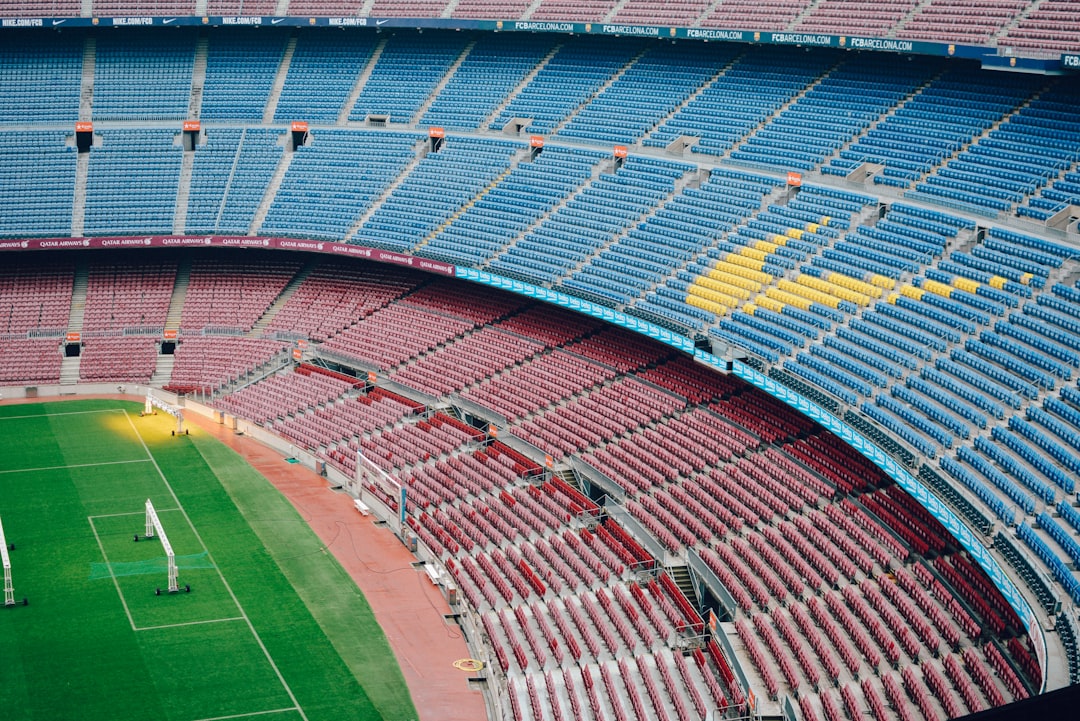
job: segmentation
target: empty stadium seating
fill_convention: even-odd
[[[97,44],[94,71],[94,120],[180,120],[187,119],[195,55],[195,35],[188,32],[173,33],[165,37],[157,33],[136,30],[131,33],[103,35]]]
[[[183,149],[175,141],[177,133],[171,130],[144,129],[102,131],[102,144],[91,153],[86,190],[84,230],[87,235],[132,234],[151,232],[170,233],[172,229]]]
[[[195,35],[97,40],[92,110],[98,143],[80,159],[73,148],[83,43],[57,39],[48,57],[26,60],[22,41],[0,52],[0,124],[49,124],[0,139],[0,236],[68,236],[80,221],[87,236],[173,232],[178,201],[186,197],[185,232],[307,236],[408,252],[557,289],[694,337],[724,341],[779,380],[842,416],[912,470],[990,545],[996,527],[1013,550],[999,552],[1045,606],[1047,592],[1080,603],[1074,476],[1080,472],[1080,400],[1073,375],[1080,366],[1080,306],[1075,247],[1027,225],[1080,198],[1074,88],[1070,79],[1005,77],[934,59],[893,62],[797,48],[669,45],[643,40],[441,33],[323,37],[301,30],[285,74],[290,35],[267,28],[258,35],[210,30],[199,145],[185,158],[177,125],[190,109]],[[559,462],[576,455],[626,493],[626,513],[672,557],[698,552],[744,614],[728,633],[743,640],[756,677],[771,696],[795,692],[806,717],[909,704],[902,713],[934,717],[995,705],[1037,690],[1039,670],[1008,607],[925,511],[834,437],[734,381],[712,378],[685,359],[572,314],[554,321],[522,301],[408,272],[357,270],[286,255],[278,262],[192,262],[171,389],[203,393],[250,382],[285,361],[286,339],[309,338],[333,358],[436,397],[454,393],[503,417],[510,431]],[[478,431],[390,392],[360,391],[350,379],[300,373],[271,377],[218,400],[220,409],[262,423],[352,475],[358,452],[416,484],[407,508],[418,536],[445,562],[483,622],[522,717],[542,718],[598,701],[612,717],[642,715],[657,702],[678,716],[738,701],[722,657],[707,649],[689,665],[661,642],[702,621],[664,581],[639,585],[630,570],[653,560],[621,524],[583,534],[576,514],[601,512],[558,484],[525,486],[542,460],[479,442]],[[156,337],[117,335],[162,328],[178,266],[173,260],[89,264],[81,380],[148,382],[157,360]],[[792,2],[672,5],[673,19],[703,17],[705,25],[870,33],[903,16],[897,35],[984,42],[1006,24],[1020,41],[1039,18],[1003,0],[966,29],[940,29],[964,16],[962,4]],[[79,265],[41,266],[21,260],[0,270],[0,346],[5,384],[55,383]],[[577,8],[545,1],[532,14],[573,13],[636,23],[662,4],[635,2]],[[308,143],[293,152],[283,128],[260,127],[270,109],[275,122],[312,120]],[[507,122],[524,120],[523,132],[549,135],[539,156],[520,138],[495,137]],[[378,5],[382,13],[440,13],[445,4]],[[842,180],[864,163],[885,166],[865,184]],[[54,71],[59,91],[47,99],[29,87]],[[433,151],[423,128],[437,125],[454,131]],[[610,144],[640,142],[623,162],[611,159]],[[798,189],[783,182],[789,168],[809,174]],[[678,159],[663,149],[680,137],[689,144]],[[358,128],[381,114],[398,128]],[[483,10],[462,1],[454,12],[471,17]],[[488,84],[491,66],[514,59]]]
[[[61,130],[23,133],[18,139],[8,134],[0,135],[0,152],[6,160],[0,167],[0,183],[11,188],[17,182],[25,188],[26,195],[22,197],[9,193],[0,194],[0,235],[9,237],[64,236],[72,232],[72,202],[76,173],[76,154],[71,135]]]
[[[250,128],[241,129],[221,128],[206,132],[206,142],[196,148],[184,229],[190,233],[233,233],[246,234],[251,225],[264,193],[265,186],[279,163],[283,152],[280,134],[270,130]]]

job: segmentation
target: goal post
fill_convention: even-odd
[[[171,404],[153,395],[152,388],[147,388],[145,400],[144,410],[141,415],[145,416],[157,414],[155,409],[159,409],[175,418],[177,422],[177,426],[172,435],[182,435],[186,433],[184,426],[184,416],[182,408]]]
[[[147,499],[145,504],[146,516],[145,536],[149,538],[157,537],[161,542],[163,549],[166,553],[168,569],[168,591],[173,594],[179,591],[178,574],[174,552],[156,511],[150,499]]]
[[[378,490],[378,500],[385,505],[388,500],[395,500],[398,506],[397,525],[394,531],[400,533],[406,524],[406,501],[407,491],[405,486],[372,461],[365,457],[362,450],[357,450],[356,483],[359,487],[359,493],[370,492],[371,486]]]
[[[14,606],[15,604],[10,561],[7,542],[3,529],[2,522],[0,522],[0,562],[2,562],[4,581],[4,602],[5,606]]]

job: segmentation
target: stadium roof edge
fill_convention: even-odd
[[[806,47],[826,47],[839,49],[962,58],[978,60],[984,69],[1042,74],[1057,74],[1080,70],[1080,55],[1054,52],[1017,54],[1005,48],[881,37],[834,35],[818,33],[626,24],[559,21],[493,20],[427,18],[319,17],[242,15],[236,16],[34,17],[0,17],[0,29],[66,29],[100,27],[283,27],[333,27],[342,28],[475,30],[497,32],[531,32],[636,37],[707,42],[711,41]]]

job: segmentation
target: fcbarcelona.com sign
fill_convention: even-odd
[[[171,248],[223,247],[312,252],[368,259],[377,262],[410,267],[426,272],[449,276],[455,275],[455,266],[437,261],[370,247],[333,242],[273,237],[221,236],[140,236],[136,237],[114,237],[0,240],[0,251]]]
[[[1063,61],[1058,58],[998,57],[998,47],[959,45],[941,42],[747,29],[690,27],[675,25],[650,25],[561,21],[540,21],[516,19],[490,20],[451,18],[284,16],[243,15],[239,16],[181,16],[91,17],[32,17],[0,18],[0,29],[35,28],[65,29],[87,27],[257,27],[274,28],[318,27],[388,29],[406,28],[598,35],[733,42],[776,45],[797,45],[807,47],[827,47],[974,58],[982,59],[990,67],[1044,71],[1061,69]],[[1065,62],[1064,68],[1076,67]]]

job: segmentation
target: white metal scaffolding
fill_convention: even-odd
[[[178,592],[178,573],[173,550],[151,500],[147,499],[145,506],[146,510],[146,523],[145,536],[149,538],[159,537],[167,557],[168,567],[168,592],[173,593]]]
[[[166,413],[176,418],[177,422],[177,426],[172,435],[180,435],[184,434],[183,424],[184,420],[183,409],[168,403],[152,395],[152,391],[149,387],[147,390],[144,410],[142,415],[152,415],[156,413],[155,408],[160,409]]]
[[[5,606],[14,606],[15,604],[10,561],[7,542],[3,530],[2,522],[0,522],[0,560],[2,562],[4,577],[4,598]]]

